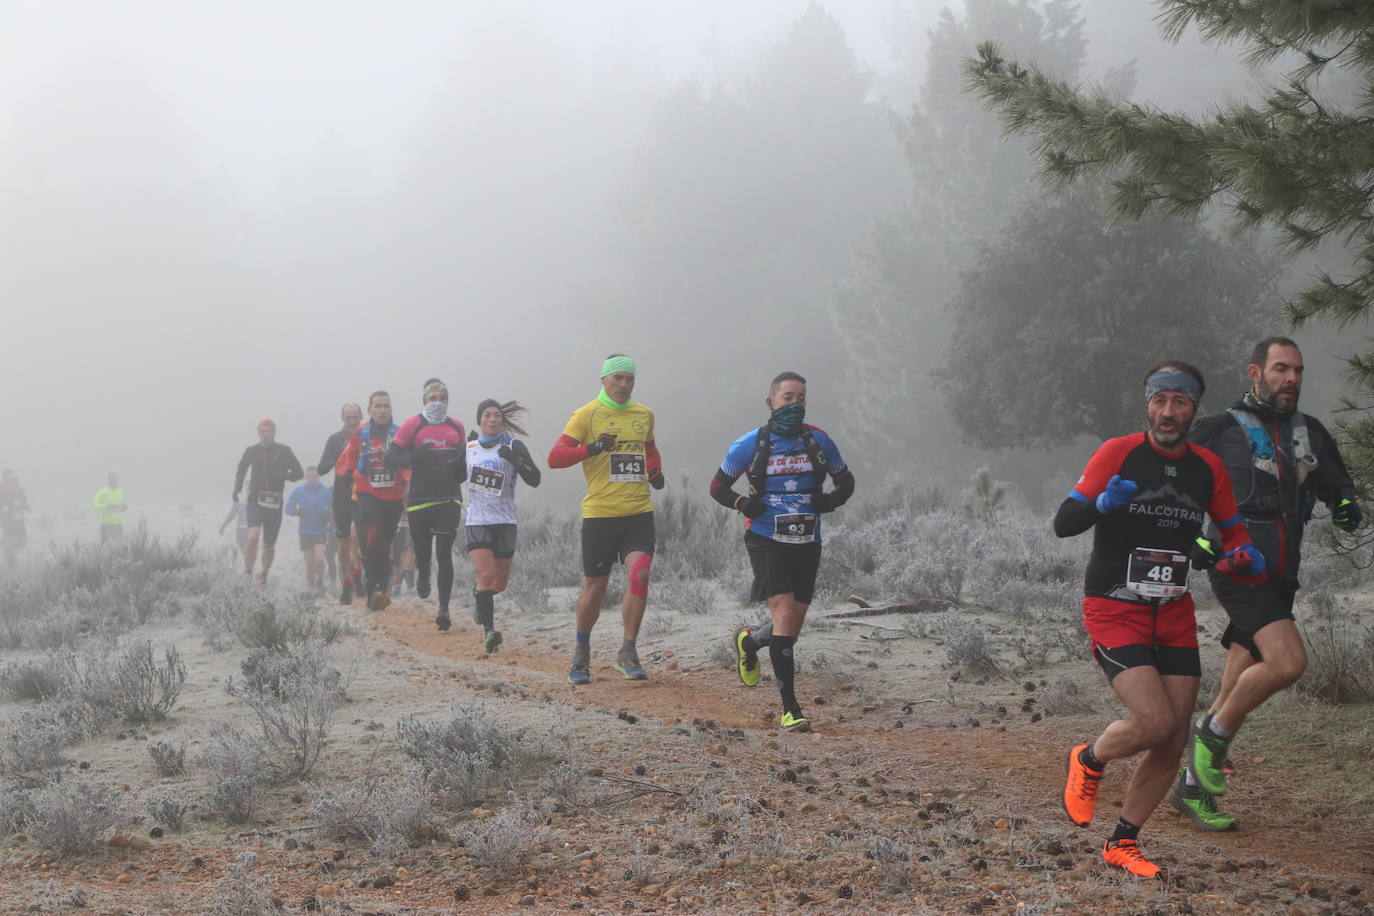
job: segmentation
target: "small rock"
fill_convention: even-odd
[[[586,772],[588,776],[595,777],[600,777],[605,773],[602,767],[589,767]]]
[[[322,898],[332,898],[336,892],[336,886],[329,884],[324,884],[316,888],[316,894]]]
[[[536,903],[536,897],[532,894],[527,894],[522,896],[519,901],[520,905],[531,906]]]
[[[372,883],[374,887],[380,889],[390,887],[396,885],[396,877],[390,874],[384,874],[373,879]]]
[[[454,887],[453,894],[455,901],[462,902],[468,901],[471,896],[471,890],[465,885],[459,884]]]
[[[617,715],[617,718],[630,724],[636,724],[638,720],[638,717],[624,710],[620,710]]]
[[[634,771],[637,776],[645,776],[647,773],[647,768],[643,764],[635,765]]]
[[[119,834],[110,838],[107,845],[111,848],[123,848],[130,846],[130,838],[126,835]]]
[[[150,831],[150,837],[155,838],[159,838],[163,837],[164,833],[163,828],[155,826]]]
[[[597,851],[589,849],[572,857],[572,862],[577,863],[593,860],[597,855]]]
[[[127,884],[132,882],[132,876],[128,873],[122,873],[116,877],[116,883],[123,884]]]
[[[711,754],[715,756],[725,756],[727,752],[725,744],[721,743],[712,746],[710,750]]]

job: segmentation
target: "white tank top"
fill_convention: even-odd
[[[512,440],[503,439],[489,448],[483,447],[476,438],[467,443],[467,465],[468,469],[466,515],[466,526],[517,524],[517,512],[515,494],[517,472],[512,464],[499,456],[498,451],[502,445],[509,445]]]

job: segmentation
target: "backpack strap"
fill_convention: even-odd
[[[768,461],[771,454],[771,438],[768,426],[764,424],[757,431],[754,451],[747,472],[751,498],[764,495]],[[825,476],[828,472],[828,462],[812,430],[808,428],[804,428],[800,438],[812,467],[813,485],[809,492],[815,493],[821,491]]]

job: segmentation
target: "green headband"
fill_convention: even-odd
[[[604,361],[601,372],[600,377],[604,377],[618,372],[623,372],[631,374],[636,374],[636,367],[634,361],[629,356],[610,356]]]

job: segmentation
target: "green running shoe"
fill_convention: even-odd
[[[780,725],[783,730],[790,731],[799,731],[803,732],[810,731],[810,723],[808,718],[800,712],[784,711],[780,720]]]
[[[1192,743],[1191,766],[1195,778],[1203,789],[1214,795],[1225,794],[1227,787],[1226,779],[1223,767],[1228,755],[1228,741],[1213,734],[1208,726],[1210,717],[1201,722],[1194,732]]]
[[[645,671],[640,664],[637,658],[630,657],[618,659],[614,666],[614,670],[622,674],[625,679],[634,680],[646,680],[647,676]]]
[[[732,644],[737,653],[737,669],[739,678],[746,687],[753,687],[759,685],[761,672],[757,652],[748,652],[743,643],[744,639],[751,634],[751,629],[747,627],[739,627],[735,632],[732,639]]]
[[[1216,796],[1208,792],[1201,786],[1188,786],[1186,782],[1186,770],[1181,770],[1178,778],[1169,797],[1170,803],[1201,829],[1207,831],[1221,832],[1234,830],[1238,824],[1235,819],[1220,811],[1216,803]]]

